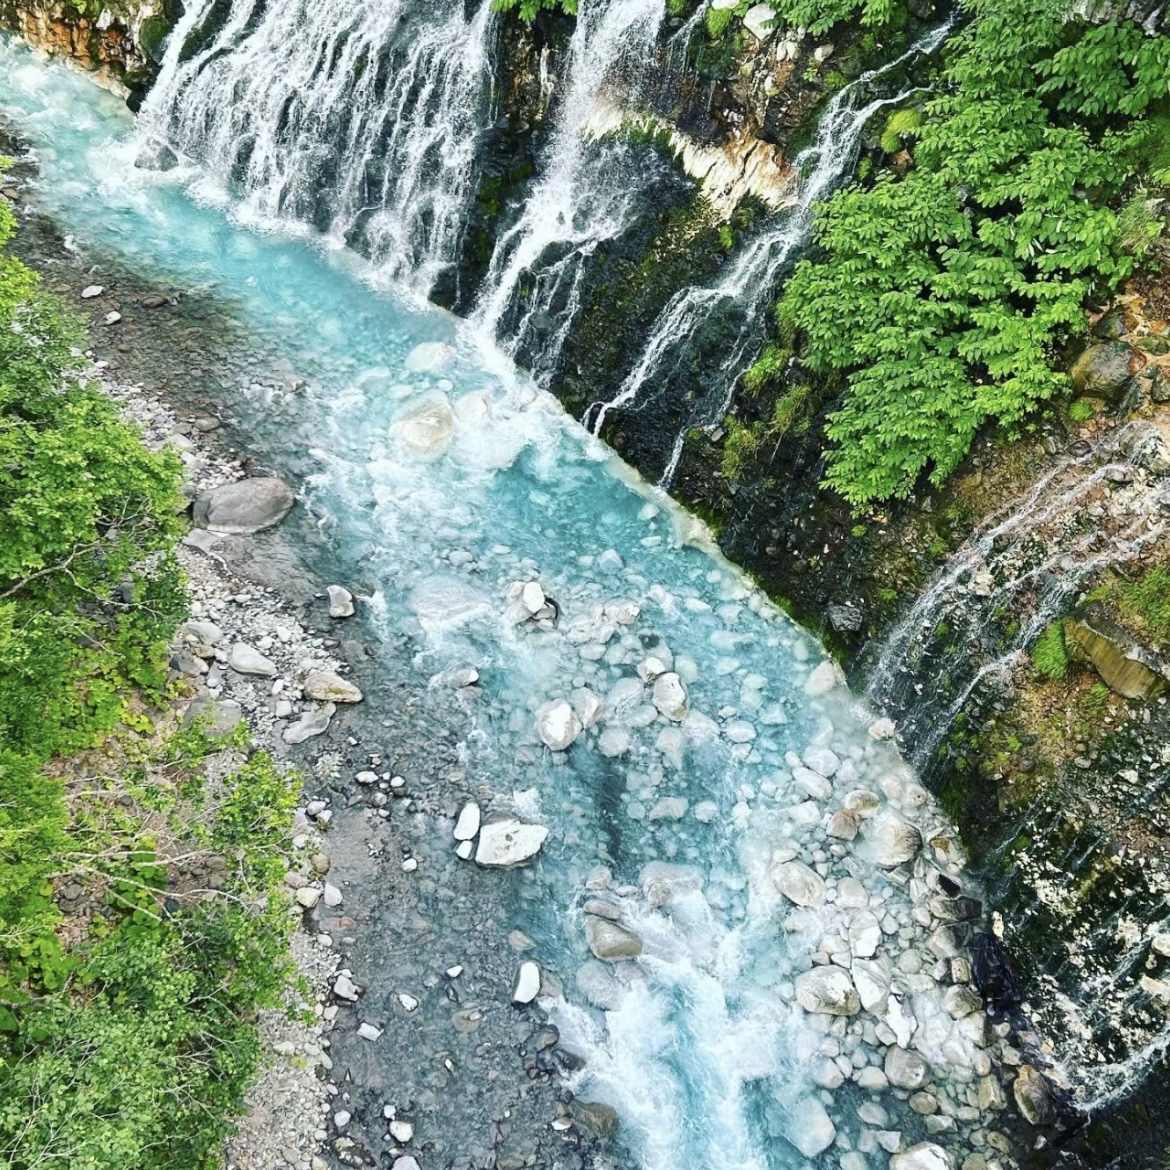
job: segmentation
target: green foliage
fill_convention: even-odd
[[[1096,412],[1091,401],[1082,398],[1076,400],[1069,405],[1068,410],[1069,420],[1075,423],[1087,422],[1093,418]]]
[[[704,22],[706,30],[711,39],[719,39],[727,31],[735,14],[733,9],[716,9],[708,6],[704,15]]]
[[[492,0],[492,6],[495,11],[504,13],[518,11],[521,20],[528,24],[532,24],[541,11],[560,11],[569,16],[577,15],[578,0]]]
[[[888,120],[880,141],[882,150],[887,153],[894,153],[902,149],[906,137],[916,136],[923,122],[923,115],[921,111],[912,107],[896,110]]]
[[[1120,249],[1138,259],[1143,259],[1164,231],[1165,222],[1159,213],[1160,201],[1151,197],[1145,188],[1139,188],[1122,206],[1118,214],[1118,236]]]
[[[725,421],[727,432],[722,455],[721,468],[724,476],[731,482],[737,482],[741,477],[748,463],[758,450],[763,434],[763,427],[758,423],[745,425],[733,416],[728,416]]]
[[[847,21],[859,23],[863,28],[880,28],[904,22],[907,8],[898,0],[780,0],[774,4],[782,21],[792,26],[805,26],[814,37],[820,37],[835,25]]]
[[[1070,661],[1066,645],[1063,622],[1057,621],[1050,625],[1037,640],[1032,649],[1032,664],[1041,675],[1059,682],[1067,677]]]
[[[745,389],[754,396],[773,383],[778,382],[788,368],[792,355],[791,347],[776,343],[769,343],[764,348],[754,362],[743,375],[743,384]]]
[[[775,404],[769,430],[772,435],[779,438],[792,432],[803,433],[807,430],[812,419],[821,403],[820,397],[808,383],[801,383],[790,388],[778,398]]]
[[[818,222],[820,257],[802,262],[789,282],[782,308],[802,329],[804,361],[815,373],[847,377],[845,393],[830,421],[827,484],[855,504],[909,493],[923,474],[938,485],[956,468],[985,422],[1016,427],[1037,405],[1066,390],[1068,379],[1051,367],[1063,339],[1083,328],[1082,304],[1090,294],[1106,292],[1134,272],[1132,237],[1115,208],[1131,178],[1150,158],[1151,134],[1140,118],[1164,112],[1170,68],[1170,37],[1147,37],[1129,24],[1090,25],[1064,19],[1064,5],[1056,0],[967,0],[973,23],[954,40],[945,91],[926,105],[912,170],[901,177],[883,173],[870,187],[845,189],[828,202]]]

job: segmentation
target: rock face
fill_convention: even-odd
[[[1139,659],[1131,656],[1133,652],[1108,636],[1079,621],[1069,620],[1065,622],[1066,641],[1089,660],[1104,682],[1116,693],[1126,698],[1148,700],[1157,698],[1167,690],[1168,680]]]
[[[814,968],[798,976],[795,982],[797,1000],[804,1009],[811,1013],[845,1016],[855,1015],[861,1008],[861,1002],[848,971],[836,965],[828,965]]]
[[[486,868],[513,868],[531,861],[539,852],[548,836],[548,830],[545,826],[528,823],[515,818],[503,818],[482,824],[475,856],[476,863]]]
[[[194,517],[196,524],[218,533],[243,535],[256,533],[279,524],[290,512],[295,502],[291,488],[280,479],[273,477],[256,477],[242,480],[216,488],[199,496],[194,507]]]
[[[587,942],[592,952],[597,958],[608,961],[616,961],[633,958],[642,953],[643,946],[641,938],[633,932],[608,919],[592,915],[587,915],[585,925]]]
[[[332,703],[357,703],[362,701],[363,695],[360,689],[354,684],[330,670],[316,670],[309,674],[304,683],[304,691],[307,696],[318,701]]]

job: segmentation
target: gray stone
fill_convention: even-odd
[[[635,933],[605,918],[588,915],[585,924],[586,939],[590,949],[598,959],[612,962],[633,958],[642,953],[643,945],[641,938]]]
[[[363,698],[361,690],[354,684],[331,670],[319,669],[311,672],[306,678],[303,688],[306,695],[310,698],[321,702],[350,704],[361,702]]]
[[[538,854],[548,836],[548,829],[543,826],[522,821],[516,818],[506,817],[494,820],[490,820],[481,826],[475,858],[476,863],[486,868],[512,868],[526,864]]]
[[[1021,1066],[1013,1083],[1013,1095],[1021,1116],[1032,1126],[1046,1126],[1054,1120],[1055,1113],[1050,1092],[1046,1080],[1033,1066],[1025,1064]]]
[[[190,641],[204,646],[217,647],[224,641],[225,635],[219,626],[212,622],[202,621],[188,621],[181,626],[178,632],[179,640],[184,641]]]
[[[930,1080],[931,1072],[929,1063],[919,1054],[898,1046],[891,1046],[887,1052],[885,1063],[885,1072],[891,1084],[899,1088],[915,1091],[923,1088]]]
[[[265,656],[253,647],[243,642],[238,642],[232,646],[229,658],[229,665],[231,669],[241,674],[252,675],[264,677],[273,677],[277,671],[275,664]]]
[[[1107,342],[1092,345],[1083,351],[1069,370],[1075,393],[1100,399],[1108,403],[1118,403],[1133,385],[1133,377],[1145,363],[1141,355],[1129,346],[1120,342]]]
[[[336,709],[334,704],[330,703],[304,713],[299,720],[285,729],[282,736],[284,742],[290,745],[298,745],[313,737],[323,734],[328,728]]]
[[[293,492],[287,484],[275,477],[258,477],[245,479],[213,489],[199,496],[194,507],[194,518],[197,525],[217,533],[246,535],[258,532],[277,525],[288,515],[295,503]]]
[[[810,1013],[850,1016],[857,1014],[861,1007],[860,999],[848,971],[836,965],[828,965],[814,968],[799,975],[795,981],[797,1002]]]
[[[616,1111],[610,1106],[602,1103],[585,1101],[578,1098],[572,1102],[571,1111],[575,1123],[583,1130],[602,1141],[612,1141],[617,1132],[619,1121]]]

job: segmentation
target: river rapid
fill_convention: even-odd
[[[414,686],[453,737],[460,782],[446,805],[408,813],[412,865],[383,854],[367,860],[365,897],[415,881],[492,903],[492,929],[522,931],[522,958],[540,966],[536,1006],[514,1007],[507,978],[482,991],[499,1006],[555,1024],[565,1089],[616,1111],[622,1139],[611,1156],[586,1143],[586,1165],[616,1156],[641,1170],[947,1169],[1008,1164],[995,1116],[1005,1101],[989,1052],[993,1028],[972,980],[967,947],[983,913],[947,819],[898,754],[888,721],[849,693],[824,650],[717,553],[703,525],[642,480],[500,352],[490,332],[428,307],[344,248],[305,229],[260,230],[209,173],[182,165],[164,172],[134,165],[143,146],[123,105],[79,76],[7,42],[0,45],[0,106],[34,151],[36,201],[78,254],[105,257],[147,280],[211,300],[268,365],[218,371],[241,431],[266,462],[297,482],[301,526],[313,528],[315,560],[358,595],[374,658],[363,711],[372,725],[393,687]],[[434,920],[437,941],[401,970],[371,948],[361,960],[384,991],[381,1027],[407,1029],[426,1019],[427,1054],[380,1039],[363,1052],[363,1075],[387,1086],[419,1075],[402,1064],[475,1045],[446,971],[469,954],[465,913]],[[476,1094],[455,1071],[431,1085],[434,1131],[416,1134],[421,1168],[475,1164],[477,1143],[438,1130],[444,1102]],[[504,1048],[489,1054],[497,1075],[522,1077],[520,1054]],[[456,813],[481,828],[468,846],[454,838]],[[355,1033],[359,1015],[342,998],[336,1028]],[[339,782],[360,793],[359,765],[347,763]],[[369,1142],[378,1147],[381,1119],[369,1118]],[[305,759],[330,737],[292,751]]]

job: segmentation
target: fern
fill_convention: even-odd
[[[1070,661],[1065,639],[1063,623],[1058,621],[1050,625],[1037,640],[1032,649],[1032,661],[1037,671],[1044,676],[1055,681],[1062,681],[1067,677]]]

